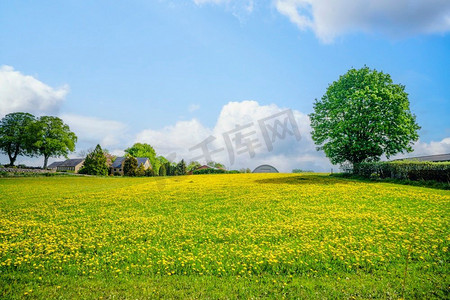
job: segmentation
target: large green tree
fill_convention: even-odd
[[[152,168],[156,169],[160,167],[160,163],[156,156],[156,153],[154,149],[151,145],[144,143],[135,143],[132,147],[125,149],[125,153],[126,153],[134,157],[144,157],[148,158],[151,164]]]
[[[89,152],[86,157],[82,169],[78,172],[82,174],[97,175],[108,175],[108,167],[106,154],[99,144],[94,150]]]
[[[200,162],[196,161],[191,161],[187,167],[187,171],[193,171],[200,167],[201,167],[201,166]]]
[[[22,112],[17,112],[8,114],[0,120],[0,152],[7,154],[10,161],[10,165],[13,166],[16,160],[19,155],[33,155],[33,150],[32,146],[35,140],[35,135],[32,134],[31,127],[35,121],[35,117],[31,114]]]
[[[225,165],[221,163],[213,161],[209,161],[208,163],[207,161],[207,165],[211,167],[225,169]]]
[[[314,104],[314,112],[310,114],[312,132],[312,138],[316,144],[318,150],[323,150],[333,164],[341,164],[347,162],[354,164],[366,161],[378,161],[383,154],[388,158],[394,154],[406,151],[411,153],[413,141],[417,141],[419,127],[416,122],[415,117],[410,111],[408,96],[403,85],[394,84],[389,74],[370,69],[366,66],[360,69],[351,69],[330,85],[321,100],[316,100]]]
[[[33,134],[35,134],[36,141],[34,144],[34,149],[35,153],[44,156],[44,162],[43,169],[47,168],[48,157],[57,157],[62,156],[67,157],[67,155],[75,150],[75,145],[77,140],[77,136],[70,129],[60,118],[52,116],[42,116],[33,124]]]

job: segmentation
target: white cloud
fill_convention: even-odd
[[[205,127],[196,119],[193,119],[189,121],[179,121],[174,125],[165,127],[159,130],[147,129],[137,134],[135,142],[143,142],[151,144],[159,154],[167,155],[173,152],[177,153],[177,156],[187,158],[188,152],[188,148],[200,142],[205,138],[212,134],[212,130]]]
[[[67,85],[60,88],[53,88],[33,77],[28,75],[25,75],[10,66],[0,66],[0,117],[12,112],[27,112],[38,115],[45,114],[56,114],[59,110],[69,90]]]
[[[199,108],[200,110],[200,105],[196,104],[191,104],[190,106],[189,104],[188,111],[192,113],[193,112],[198,110]]]
[[[450,153],[450,137],[446,137],[440,141],[432,141],[428,143],[420,141],[420,140],[413,145],[413,152],[411,153],[400,154],[395,156],[395,159],[401,158],[412,157],[431,155],[442,154],[446,154]]]
[[[290,172],[293,168],[312,169],[319,171],[329,171],[332,166],[322,152],[317,152],[310,136],[310,122],[308,116],[298,111],[291,111],[294,117],[301,136],[299,141],[292,135],[286,134],[283,138],[278,136],[273,143],[273,149],[269,151],[258,121],[277,114],[286,110],[275,105],[261,105],[255,101],[245,101],[241,102],[231,102],[223,107],[214,128],[207,128],[196,119],[178,122],[173,126],[166,127],[160,130],[145,130],[138,134],[135,141],[148,143],[154,146],[158,153],[164,155],[171,153],[177,153],[176,160],[184,159],[190,160],[203,154],[200,148],[189,150],[211,136],[217,139],[207,146],[209,150],[224,149],[212,155],[212,159],[224,163],[231,169],[238,169],[244,167],[254,168],[261,164],[267,163],[272,164],[282,172]],[[243,126],[250,125],[242,130],[242,134],[252,133],[242,140],[249,138],[255,139],[254,157],[251,157],[250,152],[237,153],[236,142],[232,141],[232,151],[229,153],[225,140],[227,132],[231,139],[236,136],[228,131],[235,129],[237,125]],[[234,161],[231,165],[231,153],[234,153]],[[285,115],[277,117],[283,122]],[[282,127],[278,127],[280,135],[283,131]],[[288,129],[292,130],[291,124],[287,123]],[[272,119],[272,126],[275,119]]]
[[[64,114],[60,116],[75,134],[79,137],[78,144],[86,145],[89,147],[94,147],[98,143],[103,147],[110,147],[123,145],[127,140],[127,131],[128,129],[126,125],[120,122],[112,120],[106,120],[92,117],[70,114]]]
[[[331,42],[336,37],[349,32],[381,33],[394,37],[400,37],[419,34],[444,33],[450,31],[450,1],[446,0],[336,0],[274,0],[276,9],[282,14],[288,17],[291,22],[295,24],[302,30],[312,29],[319,39],[325,42]]]

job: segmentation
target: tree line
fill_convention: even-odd
[[[44,163],[43,168],[47,168],[48,158],[53,157],[67,156],[70,152],[75,151],[75,145],[77,141],[77,136],[70,129],[68,125],[64,123],[62,119],[52,116],[46,116],[36,117],[30,113],[20,112],[17,112],[8,114],[0,120],[0,152],[5,153],[9,159],[9,166],[13,166],[18,156],[27,156],[31,157],[44,156]]]
[[[330,85],[322,98],[314,101],[314,111],[309,114],[312,129],[311,136],[318,150],[322,150],[332,163],[344,165],[349,164],[352,168],[362,163],[379,161],[383,155],[388,158],[398,153],[413,152],[412,144],[417,141],[420,127],[416,122],[416,116],[411,112],[408,96],[403,85],[394,84],[389,74],[373,70],[366,66],[360,69],[351,69]],[[75,149],[77,137],[60,118],[49,116],[35,117],[28,113],[19,112],[6,115],[0,122],[0,151],[7,154],[12,167],[18,155],[31,156],[44,156],[44,169],[49,157],[65,156]],[[149,157],[154,175],[172,175],[184,173],[200,166],[199,162],[191,162],[189,165],[169,162],[164,156],[158,156],[152,146],[148,144],[137,143],[124,151],[131,157]],[[222,164],[211,162],[210,167],[222,168]],[[134,165],[133,160],[126,163]]]
[[[151,145],[144,143],[135,143],[134,145],[124,150],[126,158],[123,163],[123,174],[126,176],[175,176],[184,175],[197,169],[203,165],[197,161],[191,161],[188,165],[183,158],[178,162],[172,162],[161,155],[157,155],[155,150]],[[84,164],[78,173],[93,175],[108,175],[114,162],[116,157],[110,154],[108,150],[104,149],[98,144],[95,149],[91,150],[86,154]],[[217,162],[211,161],[206,164],[212,168],[226,169],[224,165]],[[151,166],[147,168],[142,164],[138,164],[138,157],[148,158]],[[111,175],[122,175],[118,172],[111,172]]]

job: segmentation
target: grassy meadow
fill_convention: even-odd
[[[449,295],[450,191],[375,182],[363,182],[314,174],[231,174],[170,177],[137,178],[103,177],[54,177],[0,178],[0,299],[33,298],[88,298],[92,299],[127,298],[304,298],[445,298]]]

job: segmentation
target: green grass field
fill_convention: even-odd
[[[450,292],[449,259],[449,231],[450,191],[375,182],[362,182],[314,174],[231,174],[157,178],[40,177],[0,179],[0,299],[33,298],[89,298],[93,299],[150,298],[322,298],[446,298]]]

